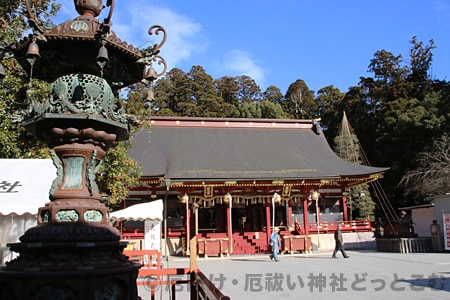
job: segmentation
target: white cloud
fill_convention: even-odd
[[[219,61],[214,63],[216,69],[218,69],[218,73],[223,73],[222,77],[223,76],[237,76],[246,75],[253,78],[260,87],[265,84],[265,70],[258,63],[258,61],[253,58],[250,53],[237,49],[233,49],[224,54],[223,58]]]
[[[134,0],[132,5],[127,1],[116,1],[112,19],[112,29],[121,40],[141,49],[161,41],[162,35],[148,35],[148,29],[153,25],[160,25],[165,28],[167,35],[166,43],[161,49],[160,55],[166,60],[168,70],[175,67],[185,69],[182,67],[196,65],[199,57],[205,69],[212,74],[218,77],[247,75],[254,79],[261,88],[266,80],[265,71],[260,64],[250,53],[237,49],[229,50],[225,49],[213,53],[207,53],[210,42],[201,24],[184,15],[160,6],[148,4],[146,0]],[[73,0],[60,0],[63,6],[58,17],[63,20],[76,18],[77,14],[74,9]],[[107,17],[110,7],[106,7],[98,18],[100,21]],[[223,56],[218,59],[208,59],[207,55],[214,57]]]
[[[160,25],[165,28],[167,35],[167,41],[161,49],[160,55],[167,61],[169,70],[174,67],[190,59],[194,54],[197,55],[203,52],[207,48],[208,44],[207,38],[202,33],[202,28],[200,24],[194,22],[187,17],[167,9],[155,6],[146,5],[144,1],[134,1],[134,5],[125,5],[120,9],[116,9],[113,16],[112,25],[112,29],[121,39],[130,43],[139,48],[144,48],[149,46],[153,43],[160,43],[162,35],[148,35],[148,29],[153,25]]]

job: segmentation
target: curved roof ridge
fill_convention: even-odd
[[[271,180],[275,179],[288,180],[350,178],[379,176],[389,168],[379,168],[350,163],[340,158],[329,146],[318,123],[313,120],[281,123],[277,120],[267,119],[258,124],[252,119],[230,119],[182,118],[172,117],[170,118],[152,118],[152,127],[150,131],[144,130],[135,135],[132,141],[133,146],[129,153],[131,157],[144,165],[143,176],[147,177],[164,175],[165,178],[190,181],[203,180]],[[241,123],[247,126],[232,126]]]

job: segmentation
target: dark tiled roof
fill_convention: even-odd
[[[161,118],[152,118],[152,130],[143,130],[134,136],[130,156],[144,165],[143,177],[161,177],[179,180],[266,180],[328,179],[368,176],[384,173],[388,168],[377,168],[349,163],[339,158],[329,146],[319,125],[310,120],[271,120],[237,119]]]

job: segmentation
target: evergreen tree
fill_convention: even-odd
[[[299,79],[290,85],[284,99],[281,104],[285,113],[296,119],[310,119],[317,118],[319,113],[319,108],[317,103],[314,97],[314,92],[309,89],[304,81]]]
[[[131,147],[131,141],[122,141],[114,148],[108,150],[106,155],[103,160],[97,175],[96,181],[101,192],[108,195],[108,201],[110,205],[118,204],[124,200],[128,194],[128,191],[132,188],[139,185],[139,180],[142,176],[142,165],[138,163],[129,157],[128,152]]]
[[[334,87],[332,85],[323,88],[319,90],[317,94],[316,101],[319,107],[319,114],[321,118],[321,122],[323,129],[327,136],[331,137],[336,135],[338,131],[338,127],[342,118],[342,111],[344,111],[343,103],[344,93],[341,93],[339,89]],[[332,145],[332,140],[328,142]]]
[[[363,151],[359,142],[358,138],[352,128],[344,112],[338,135],[334,139],[335,144],[334,151],[344,160],[356,164],[363,164],[368,165],[363,154]],[[375,220],[374,216],[375,204],[369,191],[369,184],[362,184],[360,185],[354,186],[347,189],[348,195],[348,200],[347,204],[349,205],[351,219],[365,219],[369,218]]]
[[[283,95],[278,87],[272,85],[270,86],[269,86],[263,94],[263,99],[269,101],[273,103],[281,103],[283,99]]]
[[[151,113],[152,108],[151,106],[154,102],[154,96],[152,96],[153,92],[149,87],[142,83],[137,83],[130,87],[125,99],[120,99],[121,103],[125,103],[126,110],[127,114],[132,115],[141,119],[148,119]],[[148,100],[152,103],[146,104],[145,100]],[[150,104],[150,107],[146,106]]]
[[[19,124],[14,122],[16,113],[26,109],[32,100],[36,102],[41,102],[48,97],[49,86],[48,83],[33,79],[29,81],[28,74],[31,70],[24,70],[15,60],[10,53],[16,42],[21,40],[27,33],[30,29],[26,16],[26,8],[24,2],[12,1],[8,0],[3,2],[0,8],[0,62],[5,70],[5,78],[2,79],[0,93],[0,113],[2,117],[0,121],[0,157],[7,158],[36,158],[49,157],[49,153],[47,148],[39,142]],[[52,1],[42,1],[41,5],[36,7],[36,14],[39,15],[41,21],[39,25],[44,29],[49,28],[52,24],[51,19],[61,6]]]
[[[191,86],[192,100],[196,105],[196,116],[211,117],[218,117],[223,103],[223,99],[221,97],[217,96],[216,89],[214,82],[211,76],[207,74],[203,68],[199,66],[194,66],[188,74],[191,81]]]
[[[239,103],[239,86],[237,81],[235,77],[231,77],[225,76],[215,80],[215,83],[217,91],[218,96],[220,96],[223,100],[226,103],[234,106],[237,107]]]
[[[383,181],[387,193],[391,199],[395,199],[397,206],[410,205],[412,200],[404,198],[402,188],[397,185],[408,166],[414,168],[415,157],[432,142],[433,137],[440,136],[445,125],[445,111],[441,110],[443,98],[441,92],[445,84],[433,82],[428,75],[432,60],[433,41],[426,45],[414,38],[410,41],[411,49],[409,55],[409,60],[405,63],[400,55],[396,56],[386,51],[377,51],[369,66],[369,71],[374,72],[374,78],[366,78],[362,77],[358,87],[354,87],[343,100],[361,101],[363,110],[357,114],[351,116],[358,119],[354,126],[360,133],[362,147],[367,150],[368,156],[373,159],[372,164],[380,166],[390,166],[391,170],[387,172]]]
[[[238,88],[238,103],[256,102],[260,101],[262,98],[260,87],[256,84],[255,80],[250,77],[246,75],[241,75],[243,76],[239,76],[235,77],[235,81],[237,82]]]
[[[259,118],[276,119],[280,119],[285,118],[284,112],[280,104],[276,104],[266,100],[255,103],[250,103],[248,102],[240,104],[238,108],[240,118]]]

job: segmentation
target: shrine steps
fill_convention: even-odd
[[[233,254],[255,254],[268,253],[268,248],[266,238],[267,240],[266,232],[233,232]]]

